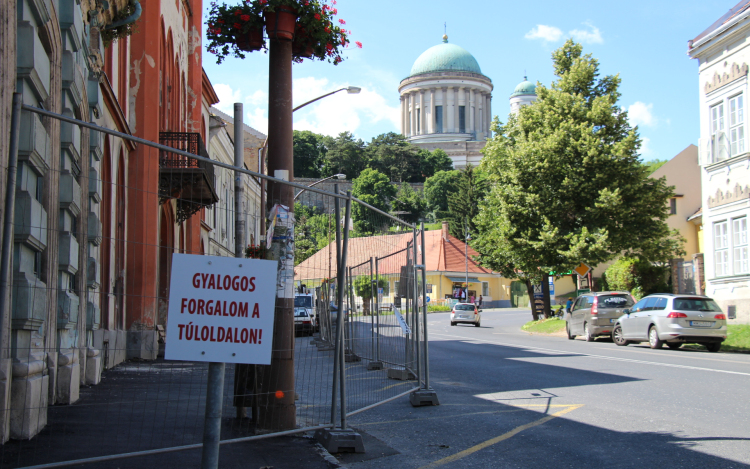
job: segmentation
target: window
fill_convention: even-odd
[[[461,133],[465,133],[466,131],[466,119],[465,106],[459,106],[459,132]]]
[[[667,298],[658,298],[656,303],[653,309],[656,310],[662,310],[666,309],[667,302]]]
[[[734,274],[739,274],[748,273],[750,270],[748,264],[748,251],[747,228],[747,217],[735,219],[732,222],[733,246]]]
[[[725,276],[729,274],[728,267],[729,267],[728,260],[729,253],[728,250],[728,237],[727,233],[728,227],[728,223],[725,221],[714,224],[714,241],[715,263],[715,276]]]
[[[481,295],[484,296],[489,296],[489,282],[482,282],[482,291]]]
[[[656,304],[658,300],[658,298],[654,297],[650,297],[646,299],[646,303],[644,304],[643,309],[645,311],[650,311],[655,309]]]
[[[730,152],[730,156],[735,156],[745,152],[744,133],[744,107],[743,96],[739,95],[729,100],[729,124]]]
[[[399,281],[394,281],[394,291],[396,296],[398,295],[399,287]]]
[[[443,107],[441,106],[435,106],[435,133],[442,133],[443,131],[443,111],[442,113]]]
[[[711,129],[710,133],[712,137],[716,136],[719,132],[724,130],[724,107],[723,103],[721,103],[712,107],[710,111]]]
[[[34,274],[37,278],[41,278],[41,253],[39,252],[34,252]]]
[[[35,195],[36,200],[41,203],[43,202],[43,178],[39,176],[37,176]]]
[[[633,306],[631,311],[634,312],[643,311],[646,303],[647,299],[643,299],[637,303]]]
[[[676,205],[677,199],[675,198],[671,198],[670,201],[670,215],[673,215],[677,213],[677,210]]]

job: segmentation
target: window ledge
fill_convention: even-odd
[[[738,275],[717,277],[707,280],[715,285],[722,284],[727,284],[743,282],[750,281],[750,274],[742,274]]]
[[[704,166],[704,168],[708,173],[718,170],[722,169],[735,163],[742,162],[750,159],[750,151],[746,151],[746,152],[724,160],[715,163],[711,163]]]

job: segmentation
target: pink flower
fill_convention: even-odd
[[[345,25],[346,23],[343,19],[339,19],[339,23],[342,25]]]
[[[361,49],[363,46],[361,42],[360,41],[356,41],[355,43],[357,46],[357,47]]]
[[[337,14],[337,10],[338,9],[334,8],[332,10],[333,15],[336,15]]]

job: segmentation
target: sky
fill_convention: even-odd
[[[549,85],[554,79],[550,54],[571,36],[599,61],[601,75],[619,74],[622,80],[620,106],[628,110],[631,124],[637,126],[642,140],[641,155],[644,160],[670,159],[699,138],[699,98],[698,63],[687,56],[687,41],[697,36],[735,4],[736,0],[682,0],[632,0],[624,2],[538,0],[534,2],[415,0],[337,0],[338,17],[343,18],[351,32],[352,46],[345,53],[345,61],[337,66],[324,62],[306,60],[293,66],[293,93],[295,106],[328,92],[345,86],[358,86],[363,90],[357,95],[341,92],[294,112],[294,128],[335,136],[347,130],[366,142],[385,132],[400,132],[398,87],[401,80],[408,76],[412,65],[422,52],[439,43],[446,27],[450,42],[465,48],[477,59],[482,71],[493,83],[492,115],[507,121],[510,95],[526,74],[529,80]],[[220,65],[203,47],[203,65],[221,101],[216,107],[232,115],[234,102],[244,102],[245,123],[262,132],[267,133],[268,81],[268,55],[262,52],[247,53],[245,60],[228,58]],[[362,50],[353,46],[354,40],[363,42]],[[238,0],[223,0],[231,4]]]

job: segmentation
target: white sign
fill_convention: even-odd
[[[404,334],[411,334],[411,330],[410,328],[403,317],[398,308],[394,308],[394,311],[395,315]]]
[[[173,254],[166,340],[165,359],[178,360],[270,365],[273,334],[277,265],[277,261],[180,254]]]

